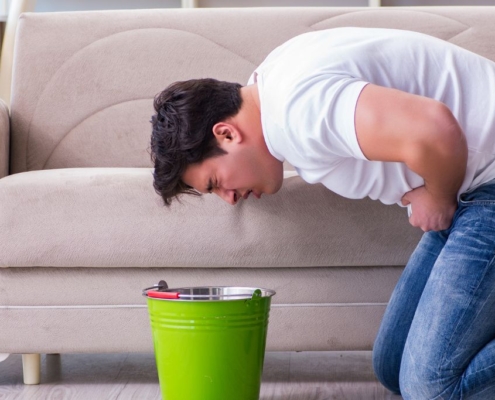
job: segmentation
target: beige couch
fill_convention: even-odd
[[[388,297],[422,232],[409,226],[405,210],[366,199],[350,201],[333,194],[320,185],[309,185],[289,171],[282,190],[277,195],[244,201],[233,208],[214,196],[187,198],[166,210],[153,189],[149,144],[152,97],[173,81],[203,76],[245,83],[253,69],[276,46],[302,32],[345,26],[386,27],[415,30],[434,35],[495,60],[495,7],[439,8],[299,8],[117,11],[21,15],[17,33],[10,116],[5,106],[0,112],[0,353],[56,353],[153,352],[147,309],[140,290],[164,279],[172,286],[218,285],[257,286],[275,289],[266,350],[344,350],[371,349]],[[24,359],[36,382],[39,363],[37,356]]]

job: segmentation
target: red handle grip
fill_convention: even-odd
[[[147,292],[147,294],[148,296],[154,298],[174,299],[178,299],[179,297],[179,293],[177,292],[167,292],[151,291],[151,290]]]

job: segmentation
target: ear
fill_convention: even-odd
[[[231,123],[227,122],[220,122],[216,124],[212,128],[213,133],[220,145],[230,143],[239,143],[243,140],[243,136],[240,131],[236,127],[236,126]]]

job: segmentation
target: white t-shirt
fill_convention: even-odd
[[[370,83],[436,99],[446,104],[457,119],[467,138],[469,151],[466,175],[459,194],[495,178],[495,63],[487,59],[452,44],[427,35],[401,30],[365,28],[338,28],[301,34],[275,49],[252,74],[248,84],[257,83],[260,96],[262,127],[267,146],[272,155],[281,161],[287,160],[304,180],[310,183],[320,182],[333,191],[347,198],[363,198],[367,196],[387,204],[399,203],[405,193],[424,184],[424,180],[402,163],[368,161],[362,152],[357,140],[354,123],[355,110],[358,98],[363,88]]]

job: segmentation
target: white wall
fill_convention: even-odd
[[[368,0],[198,0],[199,6],[208,7],[225,7],[248,6],[368,6]],[[382,5],[392,6],[437,5],[495,5],[495,0],[381,0]]]
[[[54,11],[99,10],[104,9],[124,9],[155,8],[170,7],[177,8],[181,6],[181,0],[38,0],[35,11],[39,12]],[[270,6],[368,6],[368,0],[197,0],[199,7],[247,7],[251,6],[255,7]],[[439,5],[443,6],[448,5],[495,5],[495,0],[381,0],[382,6],[410,6]]]
[[[469,5],[476,6],[491,5],[491,6],[495,5],[495,0],[382,0],[382,6],[448,6]]]
[[[181,6],[181,0],[37,0],[35,12],[60,11],[98,10],[113,9],[128,9],[151,8],[161,8],[170,7],[177,8]]]
[[[199,7],[243,7],[284,6],[343,6],[341,7],[350,6],[368,6],[368,0],[198,0]]]
[[[174,7],[181,7],[181,0],[38,0],[35,11],[39,12],[54,11],[98,10],[105,9],[128,9],[151,8]],[[368,6],[368,0],[197,0],[199,7],[252,7],[275,6]]]

